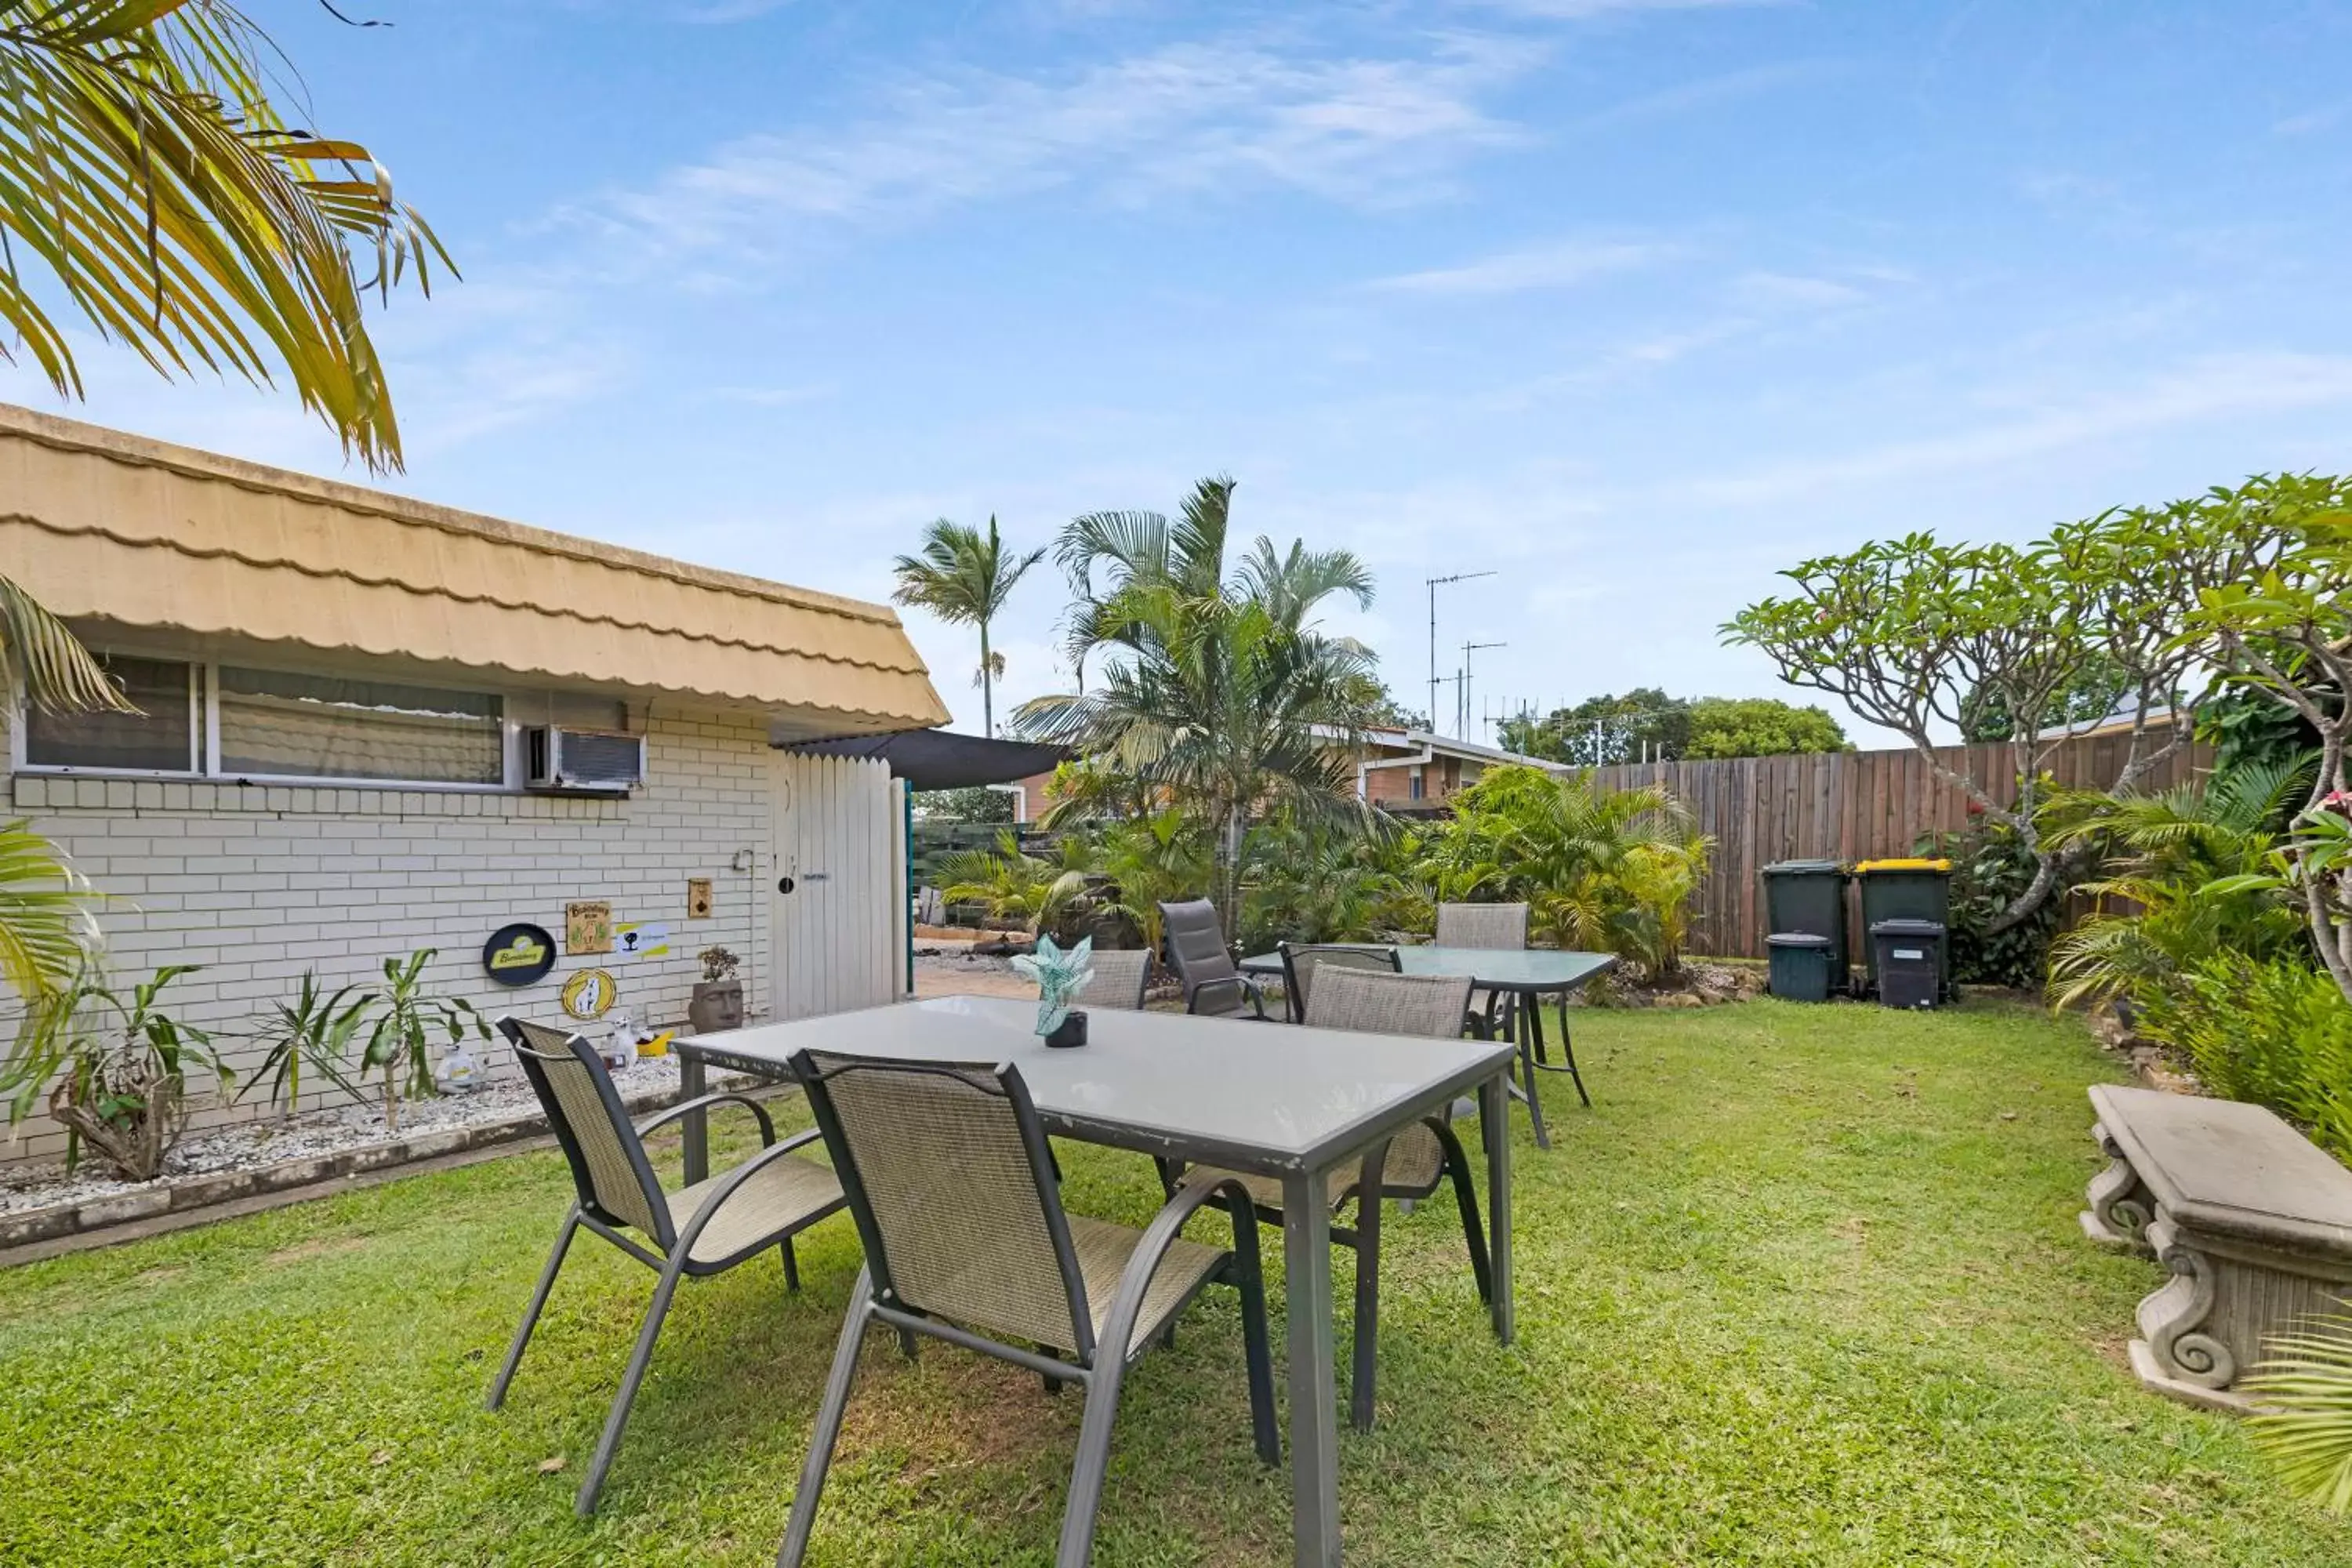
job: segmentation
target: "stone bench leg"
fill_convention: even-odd
[[[2103,1246],[2145,1253],[2152,1250],[2146,1234],[2156,1205],[2152,1196],[2102,1122],[2092,1129],[2095,1140],[2110,1160],[2109,1165],[2091,1181],[2086,1194],[2090,1207],[2079,1215],[2080,1226],[2091,1239]]]
[[[2170,1278],[2140,1303],[2136,1315],[2141,1336],[2128,1347],[2132,1366],[2145,1386],[2186,1403],[2229,1413],[2249,1413],[2258,1403],[2235,1387],[2270,1354],[2266,1341],[2305,1327],[2311,1319],[2338,1310],[2338,1300],[2352,1291],[2352,1269],[2344,1259],[2315,1258],[2241,1237],[2190,1233],[2159,1205],[2145,1234]]]

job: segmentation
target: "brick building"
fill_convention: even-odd
[[[933,726],[947,714],[890,609],[716,571],[0,406],[0,571],[74,625],[142,711],[135,715],[46,715],[8,705],[10,816],[30,817],[99,889],[111,971],[128,982],[165,963],[201,965],[166,993],[180,1016],[232,1037],[313,969],[328,987],[376,975],[384,958],[434,947],[434,982],[485,1008],[555,1016],[565,980],[593,966],[638,1022],[681,1021],[700,948],[721,944],[740,955],[750,1011],[790,1010],[791,932],[855,928],[865,934],[824,949],[826,967],[892,995],[889,910],[906,910],[885,848],[898,842],[894,812],[864,797],[893,787],[882,764],[782,755],[791,741]],[[564,952],[568,907],[603,902],[614,921],[668,927],[666,953]],[[550,932],[559,955],[543,980],[513,989],[491,978],[485,943],[516,921]],[[62,1138],[36,1122],[8,1156],[53,1154]],[[799,903],[779,890],[810,859]],[[854,847],[828,858],[828,846],[854,828]]]

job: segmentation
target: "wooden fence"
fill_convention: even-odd
[[[1929,833],[1962,831],[1969,823],[1965,795],[1937,777],[1917,752],[1901,750],[1620,765],[1595,770],[1596,780],[1614,789],[1653,783],[1665,786],[1687,805],[1714,843],[1709,875],[1700,891],[1690,946],[1704,954],[1765,956],[1768,932],[1760,868],[1775,861],[1801,858],[1857,859],[1906,856]],[[2126,735],[2081,737],[2059,746],[2047,768],[2063,786],[2105,788],[2112,785],[2129,741]],[[1947,765],[1982,782],[2005,803],[2015,795],[2010,748],[2003,744],[1944,748],[1938,754]],[[2140,781],[2142,790],[2168,788],[2211,769],[2211,748],[2197,743],[2175,752]]]

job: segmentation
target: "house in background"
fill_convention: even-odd
[[[1358,795],[1368,804],[1399,815],[1436,814],[1454,795],[1476,783],[1487,768],[1505,765],[1530,766],[1560,775],[1576,773],[1575,767],[1417,729],[1379,729],[1367,731],[1357,756]]]
[[[1425,730],[1369,729],[1352,752],[1358,798],[1397,815],[1435,815],[1452,797],[1476,782],[1489,766],[1525,765],[1564,775],[1579,771],[1573,766],[1447,737]],[[1013,821],[1024,824],[1034,823],[1051,805],[1051,769],[1000,786],[1013,797]],[[1339,731],[1327,733],[1335,745],[1344,743]]]
[[[108,897],[100,911],[115,975],[130,981],[164,963],[201,964],[166,994],[187,1022],[234,1036],[313,969],[328,988],[377,975],[384,959],[434,947],[431,982],[484,1008],[560,1020],[567,981],[598,971],[587,992],[646,1025],[681,1022],[705,946],[738,953],[750,1013],[788,1016],[888,1001],[904,991],[903,797],[884,763],[780,751],[796,742],[931,727],[948,715],[890,608],[697,566],[0,405],[0,571],[69,621],[120,679],[139,713],[51,715],[7,705],[9,816],[30,817]],[[551,966],[521,986],[490,962],[493,934],[520,923],[551,938]],[[640,952],[567,942],[566,912],[585,903],[638,929]],[[63,1142],[38,1124],[8,1154],[50,1156]]]

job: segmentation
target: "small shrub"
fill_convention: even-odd
[[[436,994],[424,980],[424,971],[437,951],[427,947],[404,958],[384,960],[382,1009],[369,1035],[362,1060],[362,1070],[383,1072],[383,1097],[387,1131],[397,1132],[402,1098],[437,1094],[428,1051],[434,1037],[442,1036],[453,1046],[460,1043],[469,1028],[486,1042],[490,1035],[488,1025],[469,1001]]]
[[[8,1093],[11,1122],[27,1115],[46,1087],[48,1113],[68,1131],[67,1163],[71,1169],[86,1146],[127,1181],[154,1179],[184,1128],[188,1075],[199,1067],[212,1070],[226,1091],[233,1080],[205,1031],[176,1020],[157,1003],[164,987],[194,966],[163,966],[126,994],[109,986],[100,970],[88,966],[68,984],[29,1005],[0,1089]]]
[[[1921,844],[1919,853],[1951,859],[1949,941],[1954,978],[1959,982],[2038,991],[2047,979],[2051,948],[2063,921],[2063,900],[2053,897],[2022,920],[1997,932],[1990,927],[2031,884],[2038,869],[2037,858],[2011,826],[1987,822],[1962,833],[1940,835]]]
[[[2352,1011],[2331,977],[2296,958],[2257,959],[2224,952],[2195,964],[2173,991],[2157,994],[2145,1003],[2139,1027],[2149,1037],[2178,1051],[2189,1060],[2206,1087],[2214,1094],[2264,1105],[2305,1127],[2315,1142],[2343,1160],[2352,1161]]]

